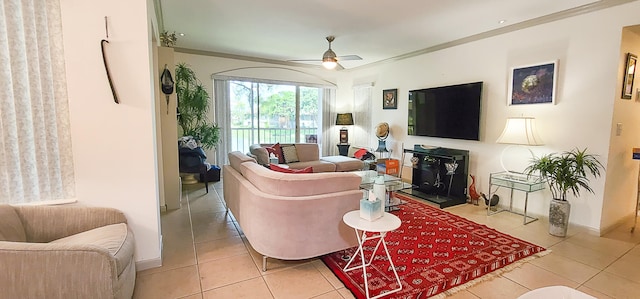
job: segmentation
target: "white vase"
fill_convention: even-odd
[[[565,237],[567,233],[568,226],[570,213],[570,202],[554,199],[550,202],[549,219],[549,233],[554,236]]]

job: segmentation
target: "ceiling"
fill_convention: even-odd
[[[328,46],[325,37],[331,35],[337,37],[331,46],[338,56],[358,55],[364,59],[357,61],[338,61],[345,68],[353,68],[378,62],[403,58],[522,28],[632,1],[628,0],[538,0],[534,1],[512,0],[484,0],[480,1],[458,0],[406,0],[394,1],[368,0],[307,0],[303,1],[283,0],[155,0],[159,9],[160,29],[179,34],[176,49],[183,52],[202,53],[210,55],[276,63],[291,64],[288,60],[305,59],[321,59]],[[310,62],[317,67],[321,62]]]

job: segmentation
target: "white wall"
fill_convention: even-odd
[[[631,100],[621,99],[623,76],[625,69],[627,53],[640,54],[640,36],[627,28],[622,31],[622,39],[619,51],[617,75],[614,98],[615,103],[612,124],[610,143],[610,148],[604,204],[607,208],[603,210],[601,226],[604,230],[610,229],[626,218],[633,217],[636,204],[639,161],[631,159],[633,147],[640,147],[640,135],[637,131],[640,127],[640,100],[634,90]],[[615,132],[617,123],[622,124],[622,133],[618,137]],[[640,75],[636,75],[634,89],[640,88]]]
[[[609,146],[614,102],[620,101],[617,90],[621,31],[624,26],[638,22],[637,13],[640,9],[640,3],[634,2],[620,6],[501,35],[392,63],[354,70],[351,75],[353,82],[375,77],[373,120],[387,121],[391,125],[392,137],[396,140],[394,156],[399,157],[401,142],[407,148],[412,148],[414,144],[424,144],[470,150],[471,154],[470,173],[476,175],[478,190],[487,193],[489,174],[501,170],[499,159],[504,145],[494,143],[504,127],[506,117],[523,115],[536,117],[545,146],[532,148],[537,155],[541,154],[587,147],[591,153],[601,155],[601,160],[605,165],[627,157],[609,157]],[[476,81],[484,81],[480,141],[465,141],[437,138],[406,136],[408,90]],[[559,60],[558,85],[555,105],[546,104],[513,106],[507,106],[507,86],[511,67],[551,61]],[[571,198],[572,210],[570,222],[599,231],[603,204],[605,196],[605,177],[591,181],[595,194],[584,193],[581,199]],[[532,194],[529,199],[529,212],[547,216],[550,195],[549,190]],[[398,88],[399,97],[398,110],[383,110],[381,102],[382,89]],[[507,166],[524,168],[528,162],[528,155],[525,151],[507,161]],[[514,207],[522,209],[524,195],[516,193]],[[627,123],[624,130],[630,134],[639,130],[637,124]],[[500,192],[502,204],[507,202],[508,192]],[[619,176],[630,175],[635,177],[635,173],[624,173]]]
[[[142,268],[160,264],[160,231],[155,144],[154,111],[152,84],[152,53],[146,1],[115,0],[111,1],[91,1],[61,0],[67,78],[70,107],[71,129],[76,180],[76,194],[80,204],[91,206],[104,206],[117,208],[125,213],[136,237],[136,261]],[[100,41],[105,38],[105,15],[109,21],[109,42],[106,46],[106,53],[116,90],[120,99],[120,104],[114,104],[101,57]]]
[[[175,86],[174,91],[169,97],[169,102],[167,103],[165,94],[162,91],[159,83],[156,90],[157,96],[156,104],[157,110],[156,118],[161,125],[157,125],[160,133],[161,147],[162,152],[161,163],[163,171],[164,197],[164,202],[161,201],[161,206],[166,205],[166,209],[178,209],[180,206],[180,183],[179,170],[178,147],[177,143],[178,137],[178,130],[176,112],[176,107],[177,103],[176,99]],[[174,52],[172,48],[164,47],[157,47],[158,55],[158,60],[156,76],[158,83],[166,65],[169,69],[175,82]]]

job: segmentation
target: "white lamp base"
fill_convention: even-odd
[[[530,153],[532,158],[534,157],[534,153],[532,152],[530,148],[521,145],[517,145],[511,144],[506,147],[503,150],[500,157],[500,162],[501,166],[504,171],[505,172],[512,175],[522,175],[522,172],[519,172],[508,170],[504,163],[505,153],[509,150],[514,148],[515,147],[521,147],[527,149]]]

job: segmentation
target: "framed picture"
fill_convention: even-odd
[[[637,61],[637,56],[631,53],[628,53],[626,63],[623,83],[622,90],[622,99],[630,99],[632,98],[634,78],[635,74],[635,69]]]
[[[305,142],[308,143],[317,143],[317,135],[315,134],[308,134],[306,135],[305,136]]]
[[[387,90],[383,90],[383,109],[397,109],[397,89],[389,89]]]
[[[508,104],[512,105],[550,103],[555,103],[555,94],[558,71],[558,60],[555,61],[539,64],[511,68],[508,96]]]

